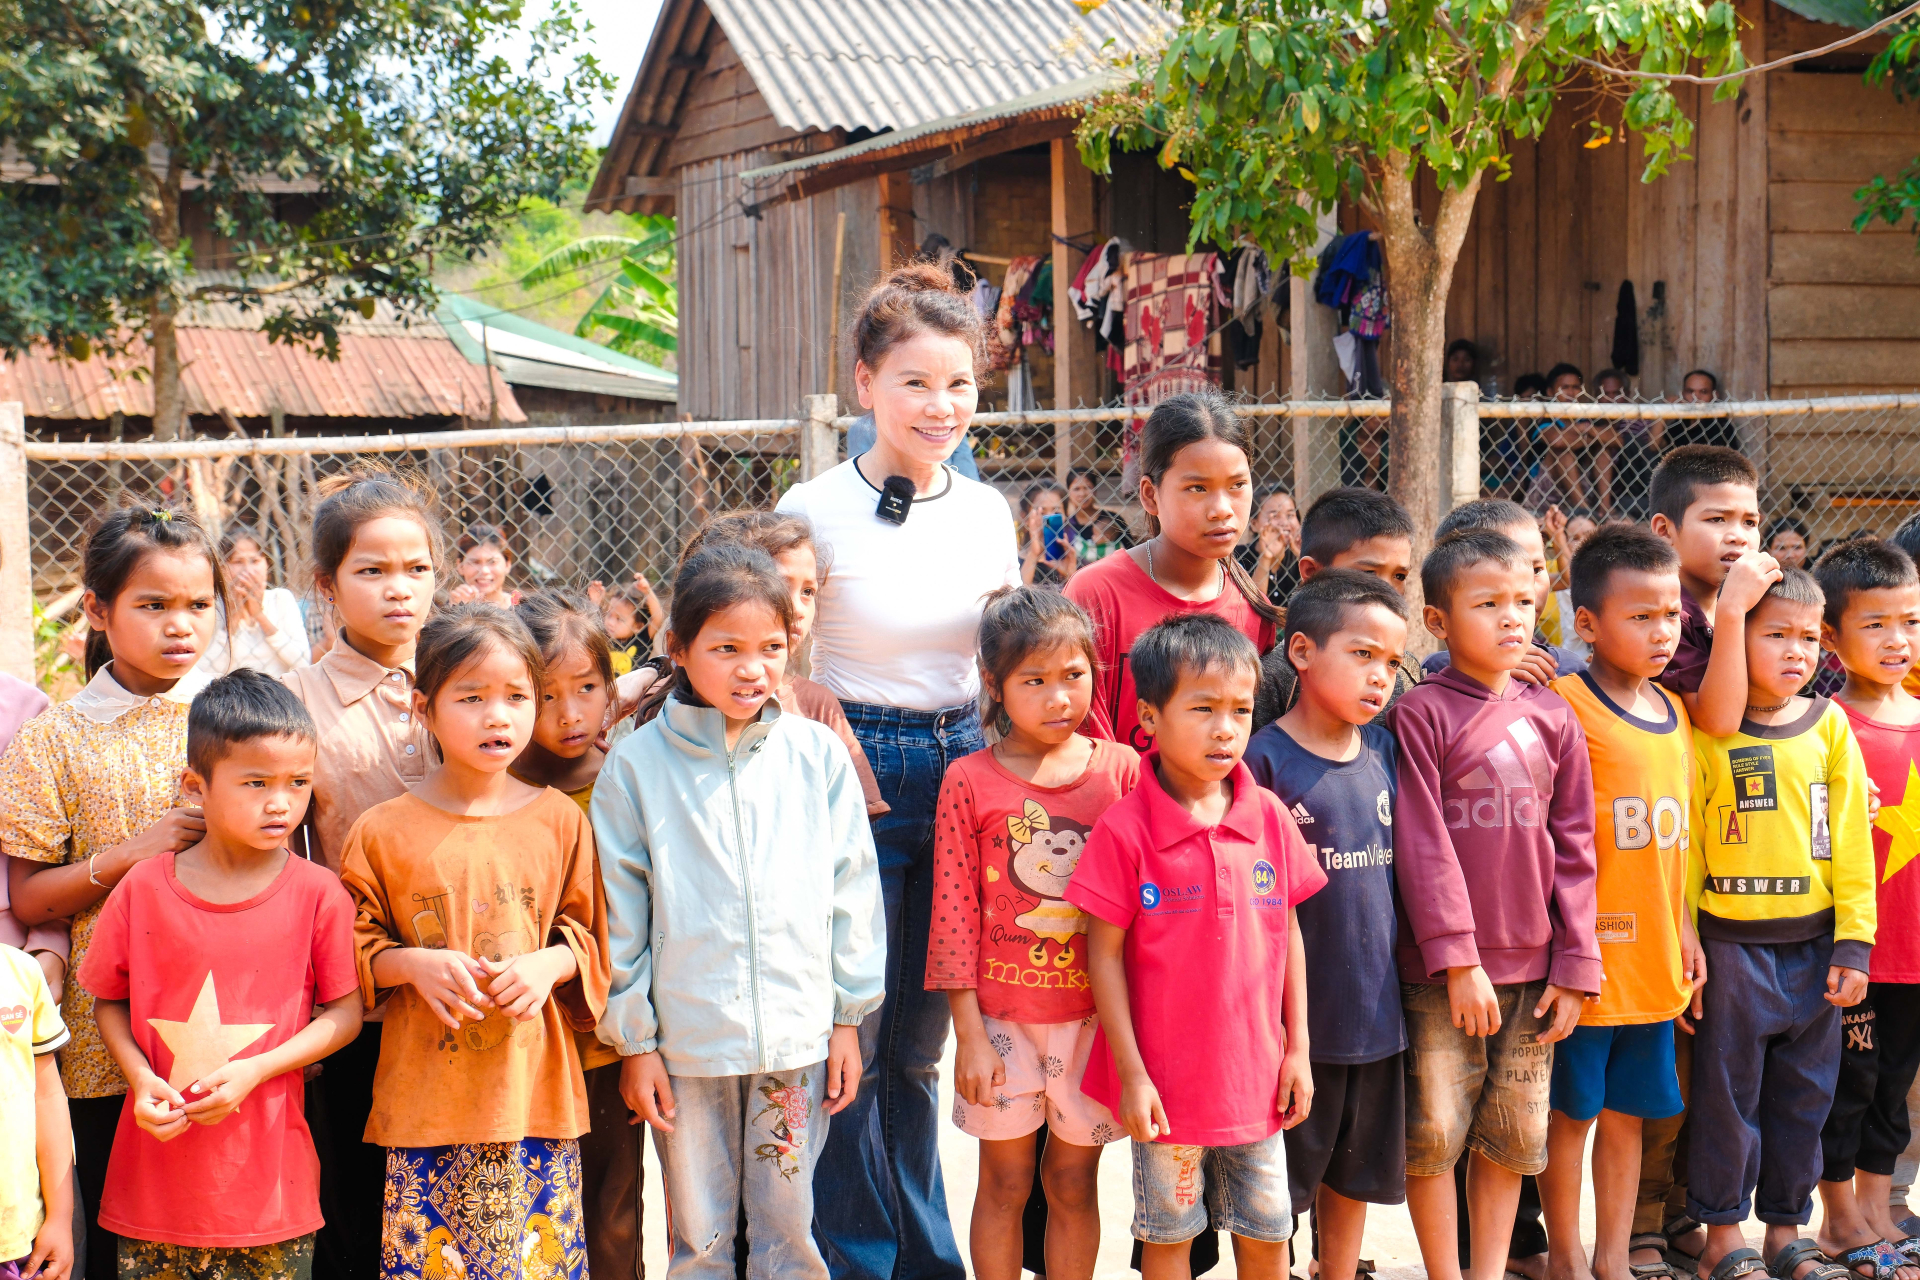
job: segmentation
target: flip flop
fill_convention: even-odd
[[[1837,1256],[1834,1261],[1867,1280],[1892,1280],[1901,1267],[1911,1265],[1896,1246],[1885,1241],[1876,1241],[1852,1248]],[[1861,1271],[1863,1267],[1872,1267],[1871,1274]]]
[[[1765,1269],[1776,1280],[1859,1280],[1857,1273],[1841,1265],[1823,1252],[1815,1241],[1802,1237],[1790,1243],[1777,1252]],[[1817,1264],[1803,1276],[1795,1277],[1797,1267],[1809,1261]]]
[[[1892,1242],[1892,1247],[1900,1253],[1906,1265],[1920,1265],[1920,1233],[1910,1233]],[[1908,1218],[1908,1222],[1914,1222],[1920,1227],[1920,1221]],[[1897,1224],[1904,1231],[1904,1224]]]

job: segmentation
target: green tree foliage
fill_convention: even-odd
[[[676,229],[672,215],[642,215],[631,218],[639,235],[587,235],[551,251],[520,278],[521,287],[531,288],[587,272],[603,273],[609,263],[614,264],[610,281],[579,321],[574,333],[635,357],[658,362],[677,353]]]
[[[1514,139],[1538,136],[1584,57],[1669,74],[1701,62],[1714,75],[1744,66],[1734,9],[1726,0],[1257,0],[1182,0],[1180,26],[1159,56],[1138,62],[1132,80],[1088,112],[1078,133],[1082,156],[1095,171],[1107,171],[1112,147],[1157,148],[1162,165],[1179,168],[1194,180],[1193,241],[1228,245],[1243,234],[1272,254],[1310,270],[1318,214],[1344,201],[1359,205],[1380,232],[1394,320],[1389,366],[1391,487],[1423,532],[1437,519],[1440,381],[1447,293],[1480,184],[1488,173],[1505,178]],[[1663,80],[1632,80],[1616,91],[1619,125],[1594,122],[1596,142],[1610,141],[1622,126],[1644,138],[1649,180],[1684,155],[1693,128]],[[1422,170],[1434,176],[1441,194],[1436,217],[1423,221],[1415,201]],[[1624,82],[1603,79],[1603,93]]]
[[[1880,175],[1855,194],[1863,209],[1854,222],[1855,231],[1863,231],[1877,219],[1895,227],[1910,220],[1920,233],[1920,157],[1895,176]],[[1911,102],[1920,97],[1920,21],[1909,19],[1896,30],[1886,47],[1871,63],[1866,75],[1867,83],[1889,87],[1901,102]],[[1920,240],[1916,241],[1916,251],[1920,253]]]
[[[552,198],[588,158],[589,108],[612,88],[592,57],[572,50],[587,28],[566,0],[522,32],[528,60],[518,67],[492,50],[523,25],[522,0],[11,0],[0,7],[0,136],[33,170],[33,180],[0,184],[0,352],[46,343],[74,358],[122,349],[140,335],[151,347],[157,435],[176,435],[183,424],[174,318],[188,301],[224,296],[258,312],[269,336],[337,356],[337,325],[382,298],[421,316],[433,306],[432,270],[481,254],[528,197]],[[196,261],[180,220],[186,202],[196,202],[228,247],[218,261]],[[194,272],[225,272],[212,283]]]

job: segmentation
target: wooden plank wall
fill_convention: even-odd
[[[803,150],[799,135],[779,124],[730,43],[715,23],[706,40],[704,65],[697,71],[681,109],[678,128],[669,149],[665,169],[670,172],[685,166],[784,143]]]
[[[1644,152],[1637,140],[1620,141],[1617,107],[1592,89],[1576,86],[1566,93],[1541,138],[1516,143],[1508,180],[1483,184],[1449,301],[1449,337],[1469,337],[1483,352],[1482,371],[1500,394],[1510,393],[1516,377],[1569,360],[1591,377],[1611,360],[1619,286],[1633,281],[1642,366],[1634,388],[1644,396],[1676,395],[1689,369],[1709,367],[1732,394],[1765,394],[1766,96],[1752,88],[1731,102],[1712,103],[1709,91],[1676,85],[1680,106],[1697,122],[1691,156],[1654,183],[1643,183]],[[1750,20],[1749,55],[1759,59],[1768,19],[1762,0],[1741,0],[1740,11]],[[1589,148],[1595,118],[1615,124],[1615,142]],[[1438,205],[1430,178],[1422,202],[1429,215]]]
[[[678,209],[682,234],[679,285],[683,326],[680,338],[680,411],[697,419],[765,418],[798,415],[803,396],[826,388],[831,337],[831,289],[836,213],[847,212],[841,321],[844,328],[860,295],[877,275],[877,192],[871,179],[804,200],[773,206],[751,219],[743,210],[740,172],[777,161],[778,154],[749,152],[682,167]],[[838,389],[843,405],[853,404],[851,366],[843,351]]]
[[[1920,259],[1911,229],[1880,226],[1856,234],[1850,225],[1859,208],[1852,194],[1877,174],[1895,174],[1920,153],[1920,108],[1864,84],[1857,70],[1779,74],[1769,77],[1771,274],[1768,306],[1771,383],[1775,395],[1804,396],[1911,389],[1920,385]]]

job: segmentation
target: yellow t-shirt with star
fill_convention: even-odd
[[[0,1259],[23,1259],[30,1254],[44,1216],[37,1159],[36,1132],[36,1071],[38,1059],[66,1044],[69,1035],[37,962],[19,949],[0,944]]]
[[[1879,934],[1871,960],[1870,977],[1874,982],[1920,983],[1920,931],[1910,925],[1920,917],[1920,827],[1920,725],[1886,725],[1856,714],[1844,707],[1869,775],[1880,790],[1880,808],[1873,829],[1873,843],[1877,916],[1891,925]],[[1895,922],[1906,922],[1909,927],[1893,927]]]
[[[1745,721],[1737,733],[1718,739],[1694,729],[1696,771],[1688,891],[1701,937],[1750,943],[1790,943],[1830,935],[1836,940],[1832,964],[1867,971],[1876,931],[1875,872],[1867,813],[1867,767],[1842,707],[1826,698],[1814,698],[1795,721],[1771,726]]]

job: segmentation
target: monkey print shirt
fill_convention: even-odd
[[[365,1142],[384,1147],[418,1147],[576,1137],[588,1130],[587,1104],[575,1031],[591,1031],[604,1008],[609,985],[605,912],[589,822],[573,799],[550,787],[520,809],[500,816],[467,816],[445,811],[410,794],[377,805],[363,814],[348,833],[341,875],[357,909],[355,943],[362,994],[369,1008],[384,993],[386,1016]],[[445,948],[496,963],[554,945],[569,946],[577,963],[576,975],[555,987],[536,1017],[516,1024],[495,1011],[455,1032],[440,1022],[416,987],[376,989],[373,959],[388,948]]]
[[[944,778],[936,811],[934,908],[925,985],[928,990],[975,989],[984,1015],[1025,1024],[1048,1024],[1083,1019],[1095,1009],[1086,969],[1086,916],[1063,897],[1092,826],[1112,803],[1132,790],[1139,778],[1140,758],[1131,747],[1097,738],[1084,774],[1065,786],[1045,787],[1026,782],[997,762],[990,747],[953,762]]]

